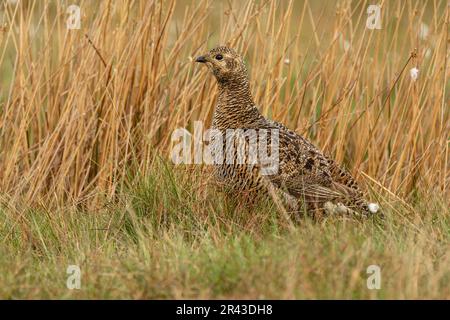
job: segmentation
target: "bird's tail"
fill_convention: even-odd
[[[354,211],[356,211],[364,215],[372,215],[378,213],[380,210],[379,204],[375,203],[369,202],[365,199],[363,194],[360,189],[349,188],[349,187],[340,183],[333,183],[333,189],[337,191],[341,195],[335,201],[339,201],[348,208]]]

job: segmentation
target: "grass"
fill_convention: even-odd
[[[73,208],[51,211],[44,208],[26,211],[22,217],[6,208],[0,214],[0,222],[3,226],[0,236],[8,242],[0,248],[0,295],[4,298],[218,298],[346,298],[449,298],[450,276],[448,246],[450,235],[450,219],[442,198],[427,199],[429,204],[413,206],[414,214],[399,205],[387,210],[385,218],[364,221],[331,217],[319,223],[305,218],[293,230],[289,227],[270,202],[262,204],[264,210],[247,211],[232,203],[218,189],[204,187],[198,171],[192,171],[190,179],[185,179],[186,171],[169,167],[169,173],[159,160],[153,171],[122,195],[118,202],[96,212],[77,210]],[[371,265],[380,265],[382,281],[380,290],[367,290],[367,268]],[[68,290],[66,268],[70,265],[80,265],[81,273],[81,290]]]
[[[295,1],[222,2],[198,1],[80,1],[82,30],[66,30],[66,5],[60,1],[29,1],[0,3],[0,298],[375,298],[450,298],[450,199],[448,43],[449,10],[446,1],[382,2],[382,30],[370,30],[365,27],[369,2]],[[210,176],[208,166],[175,166],[170,162],[171,134],[177,127],[192,130],[194,121],[203,120],[205,128],[209,127],[217,91],[212,76],[192,62],[192,58],[218,44],[228,44],[244,54],[251,73],[251,87],[261,112],[306,136],[354,173],[368,191],[371,199],[380,203],[386,216],[367,221],[333,216],[318,222],[305,218],[292,226],[269,199],[252,209],[245,208],[239,199],[222,194]],[[80,290],[67,290],[67,266],[79,265],[82,273]],[[369,290],[366,285],[368,266],[381,266],[381,290]],[[420,69],[417,82],[408,75],[412,66]]]

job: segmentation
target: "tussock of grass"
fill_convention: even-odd
[[[31,209],[23,212],[22,219],[13,209],[5,207],[0,211],[1,237],[4,241],[0,249],[0,296],[4,298],[288,298],[450,298],[450,274],[448,248],[450,237],[450,217],[442,199],[434,198],[427,199],[427,204],[416,205],[413,213],[399,204],[385,211],[385,217],[362,221],[349,218],[329,218],[316,223],[305,216],[294,229],[288,228],[272,203],[266,203],[263,208],[246,209],[229,203],[218,187],[204,187],[199,174],[194,171],[186,178],[186,170],[157,162],[153,171],[130,187],[120,196],[118,201],[97,212],[83,211],[75,208],[53,211]],[[381,267],[382,282],[380,290],[368,290],[366,286],[366,268],[373,263]],[[66,267],[72,264],[79,265],[82,271],[81,290],[66,289]]]

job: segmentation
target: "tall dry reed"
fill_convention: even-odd
[[[168,157],[171,147],[171,132],[178,127],[192,128],[193,120],[203,120],[210,124],[216,96],[216,85],[211,75],[193,63],[193,57],[219,44],[227,44],[244,54],[250,70],[252,89],[261,111],[309,138],[355,173],[372,188],[396,201],[409,201],[417,194],[438,193],[448,197],[450,179],[449,146],[450,113],[449,108],[449,10],[445,1],[382,1],[382,30],[366,28],[368,2],[255,1],[79,1],[82,17],[80,30],[67,30],[66,25],[68,1],[31,1],[3,1],[0,10],[0,183],[2,196],[34,202],[55,203],[92,201],[100,195],[113,196],[125,182],[130,182],[137,173],[145,175],[156,155]],[[414,82],[408,72],[413,67],[419,68],[419,78]]]

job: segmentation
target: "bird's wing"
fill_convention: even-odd
[[[326,156],[315,146],[310,141],[290,130],[283,125],[270,120],[270,124],[279,129],[279,151],[280,163],[279,174],[271,179],[279,186],[286,189],[293,195],[298,197],[303,196],[316,199],[320,201],[335,199],[348,199],[354,197],[360,197],[362,193],[352,176],[344,169],[339,166],[332,160]]]

